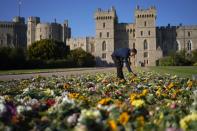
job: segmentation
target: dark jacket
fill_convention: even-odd
[[[120,61],[125,62],[127,68],[129,72],[133,72],[132,71],[130,67],[130,56],[129,58],[130,54],[130,51],[132,51],[128,48],[120,48],[116,50],[112,53],[112,57],[117,57],[115,58],[122,60]]]

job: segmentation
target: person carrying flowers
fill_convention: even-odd
[[[127,48],[120,48],[116,50],[112,53],[111,57],[112,55],[112,60],[113,60],[115,65],[117,69],[117,76],[118,78],[126,80],[124,78],[122,67],[123,69],[123,64],[125,63],[128,70],[130,72],[135,76],[137,75],[132,71],[132,70],[130,66],[131,65],[130,58],[131,57],[136,55],[137,53],[137,51],[134,47],[133,49]]]

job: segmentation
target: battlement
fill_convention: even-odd
[[[144,9],[140,9],[139,5],[138,7],[137,5],[135,12],[135,17],[138,18],[155,18],[156,16],[157,10],[156,12],[156,7],[154,6],[149,7],[151,8]]]
[[[28,22],[33,22],[40,23],[40,17],[39,17],[32,16],[28,17]]]
[[[98,20],[108,20],[112,19],[117,18],[116,13],[116,11],[114,7],[110,7],[112,8],[107,10],[108,11],[103,10],[100,8],[98,8],[95,14],[95,19]]]

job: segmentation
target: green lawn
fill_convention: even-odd
[[[158,67],[137,67],[136,70],[139,71],[139,70],[148,71],[158,72],[158,73],[162,74],[166,73],[179,76],[182,77],[186,77],[191,78],[193,74],[197,74],[197,66],[160,66]],[[79,70],[79,71],[82,70],[90,70],[95,68],[63,68],[61,69],[39,69],[23,70],[0,70],[0,75],[13,74],[25,74],[34,73],[51,72],[61,72]]]
[[[192,76],[192,75],[196,74],[197,76],[197,66],[159,66],[157,67],[149,67],[141,68],[137,68],[137,70],[142,70],[146,71],[146,70],[160,73],[161,74],[167,73],[169,74],[176,75],[182,77],[186,77],[191,78]]]
[[[79,71],[82,70],[86,69],[86,70],[90,68],[58,68],[59,69],[28,69],[14,70],[0,70],[0,75],[16,74],[25,74],[40,73],[55,72],[61,72],[79,70]],[[93,68],[91,68],[91,69],[95,69]]]

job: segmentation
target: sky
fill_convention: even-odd
[[[135,19],[134,18],[134,12],[137,5],[141,8],[148,8],[151,6],[155,6],[157,10],[157,26],[167,26],[169,22],[172,25],[178,25],[181,23],[184,25],[197,25],[197,0],[22,0],[21,11],[21,16],[26,17],[26,21],[29,16],[37,16],[41,18],[41,22],[54,22],[55,18],[58,23],[63,23],[63,21],[67,19],[71,28],[72,33],[72,37],[76,37],[95,36],[95,27],[94,14],[97,8],[102,8],[100,9],[106,10],[114,6],[119,19],[119,23],[134,23]],[[11,21],[13,17],[19,15],[18,6],[18,0],[0,0],[0,21]]]

